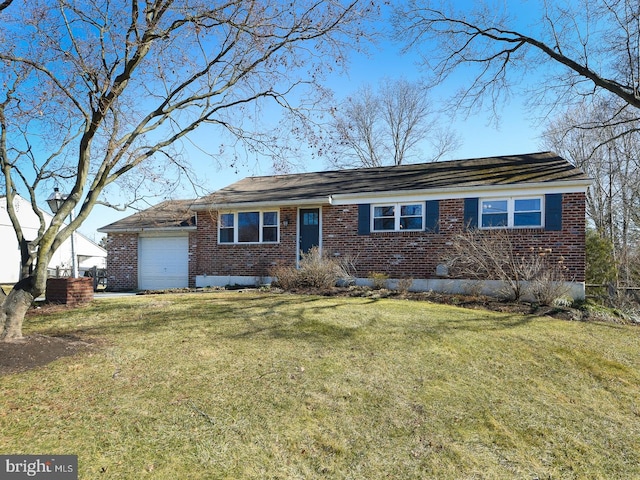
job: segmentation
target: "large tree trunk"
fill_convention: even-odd
[[[0,321],[3,326],[2,332],[0,335],[0,341],[5,342],[18,342],[22,340],[22,326],[26,313],[34,301],[36,292],[35,293],[33,277],[29,277],[22,280],[15,285],[9,295],[0,294],[0,301],[2,301],[0,308]]]
[[[4,326],[6,318],[6,314],[4,312],[4,303],[6,299],[7,296],[2,287],[0,287],[0,323],[3,327],[3,333],[4,331]]]

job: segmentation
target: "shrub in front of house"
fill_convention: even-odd
[[[291,265],[278,265],[271,269],[271,276],[276,279],[274,285],[285,290],[295,290],[311,288],[315,289],[324,290],[335,287],[339,283],[343,284],[348,283],[353,277],[350,272],[351,268],[351,262],[339,257],[334,257],[325,252],[321,252],[318,247],[314,247],[306,253],[301,254],[300,261],[297,268]]]
[[[369,272],[368,277],[372,284],[372,288],[376,290],[380,290],[386,288],[389,279],[389,275],[385,273],[381,272]]]
[[[568,291],[566,274],[567,270],[562,256],[555,255],[552,248],[535,248],[521,249],[513,240],[509,232],[505,230],[482,231],[477,229],[472,229],[454,237],[452,244],[452,254],[445,259],[456,276],[480,280],[500,280],[503,286],[497,294],[509,300],[518,301],[525,299],[531,299],[542,305],[552,305],[568,295]]]
[[[276,279],[274,285],[285,290],[292,290],[310,288],[322,290],[332,288],[339,284],[349,284],[353,279],[353,262],[348,259],[332,256],[328,253],[320,251],[319,247],[314,247],[306,253],[302,253],[298,267],[287,265],[278,265],[271,270],[271,276]]]

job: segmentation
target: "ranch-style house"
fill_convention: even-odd
[[[384,273],[392,282],[411,278],[411,289],[462,293],[476,284],[477,280],[454,277],[443,262],[454,236],[471,228],[481,231],[504,230],[521,249],[544,249],[563,261],[570,293],[575,299],[584,297],[585,263],[585,195],[591,180],[581,170],[551,151],[530,154],[469,159],[397,166],[253,177],[246,178],[201,198],[165,202],[101,228],[108,236],[108,285],[111,290],[136,290],[259,284],[270,283],[273,266],[280,264],[297,265],[301,254],[316,246],[328,254],[353,259],[357,284],[367,284],[372,272]],[[495,288],[490,278],[481,288]]]

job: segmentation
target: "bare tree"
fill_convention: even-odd
[[[474,68],[465,87],[455,98],[456,105],[476,109],[488,99],[494,108],[509,97],[515,88],[524,84],[531,89],[529,97],[533,106],[546,101],[549,107],[571,103],[582,98],[596,95],[617,97],[622,100],[622,109],[628,109],[636,119],[640,105],[640,22],[637,0],[581,0],[573,2],[502,2],[490,5],[486,2],[461,3],[457,10],[450,1],[411,0],[397,7],[394,23],[398,37],[407,42],[408,48],[420,49],[427,66],[435,71],[440,81],[446,78],[463,66]],[[514,26],[521,25],[525,15],[530,17],[531,25],[523,30]],[[515,10],[514,5],[528,10],[526,14]],[[636,132],[635,126],[629,126],[628,132]],[[616,123],[615,111],[609,121]]]
[[[413,82],[403,79],[386,79],[380,82],[377,93],[368,85],[362,87],[353,95],[345,100],[344,106],[332,110],[333,118],[328,129],[327,137],[324,142],[324,154],[329,156],[331,163],[339,167],[376,167],[384,165],[400,165],[408,162],[417,157],[422,160],[419,147],[430,144],[429,161],[435,161],[459,147],[459,138],[447,128],[442,128],[428,95],[428,87],[421,82]]]
[[[636,135],[623,134],[631,128],[640,128],[640,121],[621,110],[619,105],[606,102],[599,102],[593,105],[586,105],[582,108],[572,109],[549,124],[546,129],[543,137],[546,145],[583,169],[594,180],[587,193],[587,216],[598,234],[609,241],[612,246],[616,265],[616,270],[620,275],[619,280],[627,284],[633,283],[632,272],[636,269],[635,262],[640,230],[640,193],[637,188],[640,183],[640,143]],[[619,121],[616,125],[606,124],[612,116],[614,110]]]
[[[269,152],[275,146],[273,136],[250,128],[248,121],[260,106],[268,102],[303,116],[308,92],[321,91],[319,73],[345,61],[348,52],[364,39],[362,24],[376,7],[360,0],[329,1],[229,0],[220,3],[201,0],[98,1],[94,0],[14,0],[3,9],[0,33],[0,160],[6,195],[7,209],[23,253],[23,277],[4,300],[0,309],[1,339],[7,342],[21,338],[24,315],[33,300],[45,290],[48,263],[56,249],[78,228],[98,202],[110,203],[104,194],[111,188],[125,184],[136,190],[155,187],[148,184],[163,181],[172,189],[170,179],[190,171],[181,153],[181,145],[195,129],[210,128],[212,136],[224,134],[244,146]],[[36,238],[26,238],[13,205],[16,193],[27,197],[41,222]],[[69,194],[48,225],[37,205],[55,185]],[[76,209],[77,213],[69,225],[63,222]],[[301,99],[300,105],[289,104],[291,98]]]
[[[347,99],[344,106],[344,111],[336,110],[332,126],[337,136],[336,148],[325,150],[334,154],[333,163],[338,166],[342,165],[372,167],[380,166],[384,160],[379,156],[383,154],[383,134],[380,123],[381,111],[381,105],[369,85],[360,89],[355,96]]]

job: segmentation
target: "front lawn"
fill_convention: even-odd
[[[423,302],[231,292],[199,294],[156,295],[94,301],[89,307],[30,316],[24,333],[78,337],[93,345],[85,351],[36,369],[0,377],[0,452],[4,454],[78,454],[80,478],[235,479],[391,478],[486,479],[640,478],[640,328],[631,326],[573,322],[457,308]]]

